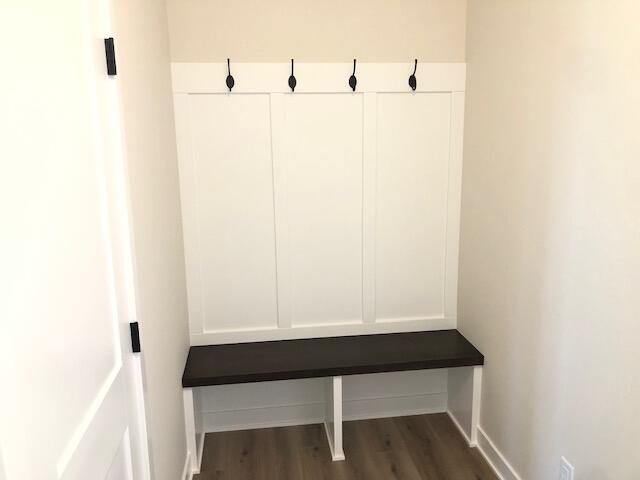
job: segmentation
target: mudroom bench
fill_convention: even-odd
[[[304,339],[198,346],[190,347],[182,379],[188,450],[193,472],[199,471],[205,435],[197,428],[193,388],[220,385],[322,377],[326,378],[325,417],[324,424],[333,460],[345,460],[342,442],[342,376],[348,375],[431,369],[448,369],[448,411],[454,421],[472,446],[476,443],[482,373],[484,357],[461,333],[454,329],[446,330]]]

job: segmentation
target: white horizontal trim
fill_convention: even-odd
[[[327,323],[306,323],[296,324],[294,321],[289,328],[324,328],[330,326],[330,327],[339,326],[360,325],[364,322],[360,319],[350,319],[342,321]]]
[[[294,405],[267,406],[255,408],[246,408],[235,410],[202,412],[203,430],[207,432],[231,431],[279,427],[323,423],[325,402],[313,402]]]
[[[291,62],[275,63],[232,63],[230,68],[235,81],[232,93],[289,93],[288,80],[291,70]],[[297,82],[295,93],[353,93],[348,84],[348,80],[353,70],[353,63],[295,63],[295,75]],[[227,69],[226,63],[172,63],[173,93],[229,93],[226,83]],[[412,92],[407,82],[415,66],[411,63],[358,63],[356,69],[357,84],[356,93],[374,92],[381,93]],[[418,63],[416,92],[461,92],[465,90],[466,70],[466,63]]]
[[[325,402],[311,402],[302,404],[269,406],[255,408],[232,410],[202,412],[204,432],[218,432],[313,424],[324,423]],[[375,418],[388,418],[402,416],[441,413],[446,410],[447,392],[385,397],[343,400],[344,421],[360,420]]]
[[[231,408],[211,410],[203,410],[201,415],[217,415],[232,414],[236,413],[241,414],[246,411],[249,415],[252,412],[267,410],[274,410],[286,408],[307,408],[311,409],[315,406],[324,405],[325,401],[312,401],[310,402],[290,403],[285,403],[278,405],[266,405],[255,407],[249,407]]]
[[[241,413],[242,412],[259,411],[267,409],[275,409],[291,407],[307,407],[317,405],[324,405],[325,401],[313,401],[315,402],[291,403],[287,403],[279,405],[268,405],[257,407],[244,407],[231,409],[209,410],[204,410],[200,413],[204,415],[211,414],[221,414],[233,412]],[[344,399],[343,403],[347,403],[358,404],[359,402],[372,401],[393,400],[409,398],[436,396],[448,395],[446,391],[442,392],[434,392],[415,394],[393,395],[381,397],[371,397]]]
[[[190,338],[192,346],[279,340],[359,335],[443,330],[456,328],[456,320],[441,317],[427,319],[413,320],[386,321],[377,323],[368,323],[338,324],[322,326],[304,326],[288,328],[278,328],[225,331],[211,331],[203,333],[192,334]]]
[[[423,316],[399,317],[393,318],[380,317],[375,319],[375,323],[384,324],[393,324],[406,322],[427,321],[432,321],[445,319],[445,317],[441,315],[431,316],[427,317]]]
[[[437,392],[435,393],[421,394],[359,399],[344,400],[343,412],[345,421],[360,420],[378,418],[390,418],[394,417],[426,414],[441,413],[446,410],[447,398],[447,392]]]
[[[521,480],[521,478],[516,471],[501,452],[498,449],[481,427],[478,427],[478,445],[477,447],[487,462],[501,480]]]

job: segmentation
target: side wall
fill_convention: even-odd
[[[178,176],[171,88],[166,10],[164,2],[155,0],[115,0],[114,22],[118,69],[123,91],[126,145],[129,171],[137,285],[138,308],[145,373],[145,399],[152,467],[155,480],[174,480],[180,477],[185,461],[186,450],[181,388],[180,380],[188,347],[188,329]]]
[[[465,22],[466,0],[353,0],[348,2],[337,0],[280,0],[266,2],[262,0],[167,0],[171,40],[171,57],[173,62],[220,62],[229,57],[235,62],[283,62],[292,57],[301,62],[334,62],[351,61],[354,57],[363,62],[407,62],[416,57],[422,62],[463,62],[465,53]]]
[[[638,443],[640,392],[639,364],[640,312],[640,134],[640,59],[638,55],[640,6],[636,1],[599,2],[591,1],[486,0],[469,3],[467,57],[468,64],[459,297],[459,328],[485,355],[481,427],[524,479],[558,479],[561,455],[574,464],[577,479],[640,479],[640,448]]]

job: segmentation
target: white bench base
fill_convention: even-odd
[[[475,447],[477,443],[477,434],[479,421],[482,375],[482,366],[473,366],[469,367],[448,368],[448,413],[471,447]],[[325,413],[324,426],[333,461],[345,460],[343,445],[343,379],[341,375],[325,378]],[[193,475],[200,472],[202,455],[204,446],[204,433],[201,433],[201,422],[196,419],[193,388],[183,388],[183,394],[187,449]]]
[[[325,417],[324,424],[328,442],[333,461],[346,460],[343,449],[342,426],[343,415],[342,382],[342,376],[335,376],[326,379]]]

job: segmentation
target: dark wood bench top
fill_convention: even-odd
[[[190,387],[333,376],[480,365],[484,364],[484,356],[456,330],[436,331],[335,337],[202,346],[192,346],[189,352],[182,380],[183,387]]]

